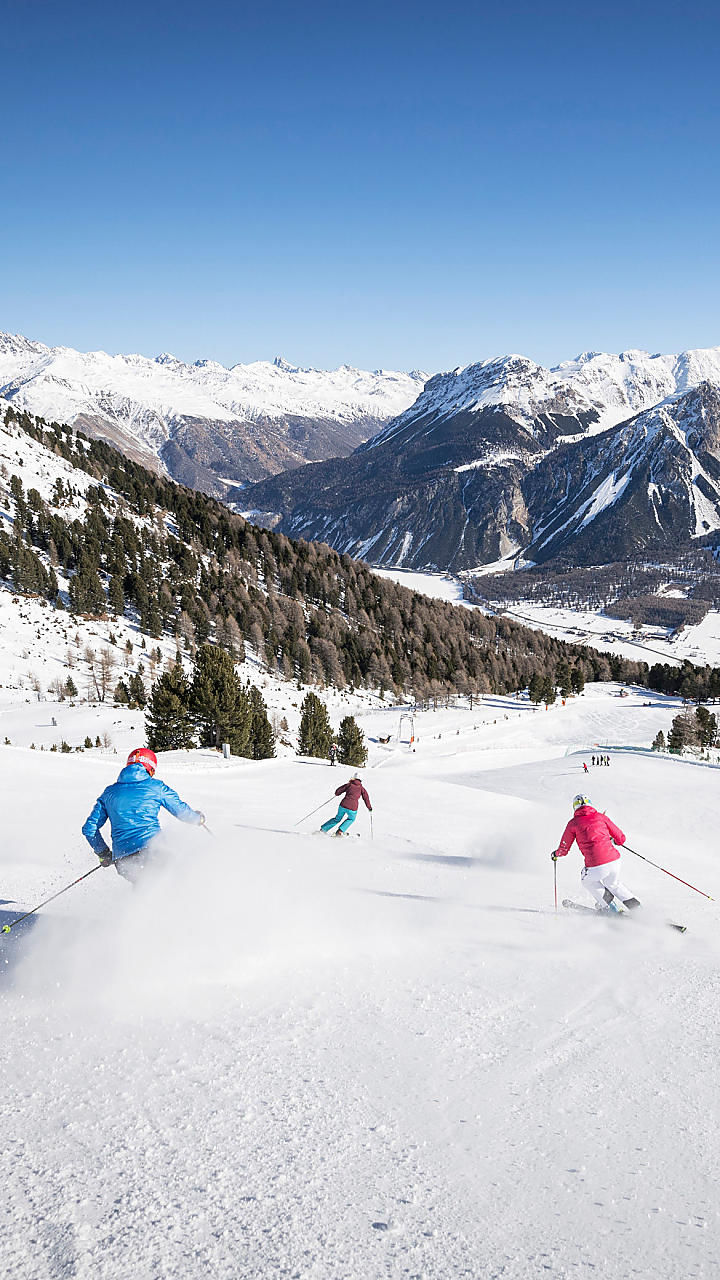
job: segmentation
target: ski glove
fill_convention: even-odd
[[[109,867],[112,863],[112,853],[107,849],[100,853],[97,854],[101,867]]]
[[[206,817],[201,811],[197,811],[198,821],[198,825],[204,826],[206,822]]]
[[[556,851],[552,851],[550,855],[552,861],[554,861],[554,862],[558,860],[558,855]]]

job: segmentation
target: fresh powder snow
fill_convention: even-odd
[[[137,890],[102,868],[0,941],[2,1043],[0,1262],[18,1280],[78,1276],[102,1280],[311,1277],[537,1280],[538,1275],[636,1277],[712,1276],[720,1264],[714,1101],[717,1054],[717,906],[626,852],[622,876],[644,904],[642,917],[619,921],[554,910],[551,850],[556,846],[580,789],[620,824],[634,848],[716,897],[720,894],[715,842],[718,770],[618,748],[646,747],[679,710],[676,700],[607,685],[544,711],[512,697],[417,714],[414,745],[398,741],[402,709],[376,706],[360,718],[371,744],[365,782],[374,806],[345,841],[314,835],[348,770],[304,757],[222,763],[205,751],[162,755],[158,774],[207,815],[211,834],[166,820],[167,855]],[[3,924],[96,865],[79,831],[92,803],[123,761],[98,754],[66,755],[0,746],[6,795],[0,915]],[[585,903],[577,851],[557,865],[560,894]],[[59,708],[5,702],[9,715],[44,720]],[[610,768],[581,769],[597,746],[613,745]],[[109,731],[127,712],[98,708]],[[665,926],[667,918],[689,925],[682,938]]]

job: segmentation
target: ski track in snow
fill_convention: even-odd
[[[295,819],[331,794],[343,770],[290,758],[218,772],[199,759],[195,772],[167,757],[161,775],[207,812],[215,838],[168,821],[169,859],[134,892],[112,871],[100,871],[0,942],[1,1041],[0,1263],[17,1280],[140,1280],[255,1277],[535,1280],[537,1276],[711,1277],[720,1266],[715,1123],[718,969],[716,907],[626,853],[622,876],[644,901],[644,915],[619,930],[616,922],[553,912],[550,858],[580,786],[619,821],[634,846],[717,896],[716,773],[677,761],[615,755],[611,767],[582,774],[580,755],[564,755],[565,744],[604,740],[643,744],[677,712],[670,700],[618,699],[611,687],[589,688],[585,697],[542,714],[523,708],[476,733],[455,730],[473,713],[449,710],[422,718],[417,751],[373,749],[365,779],[374,804],[374,841],[364,812],[357,820],[362,839],[339,841],[311,834],[331,807],[293,832]],[[78,829],[114,762],[4,748],[2,759],[8,790],[0,917],[3,922],[93,865]],[[561,895],[583,900],[577,852],[557,865]],[[366,717],[367,730],[396,721],[398,712],[376,710]],[[669,915],[689,924],[682,938],[663,927]],[[48,826],[32,822],[32,800]]]

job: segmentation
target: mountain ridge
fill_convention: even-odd
[[[243,484],[309,460],[347,454],[413,401],[427,375],[384,370],[364,371],[345,364],[330,372],[293,365],[282,357],[226,367],[208,358],[189,364],[166,352],[153,358],[135,354],[114,356],[102,351],[81,353],[70,347],[50,347],[20,335],[0,334],[0,394],[21,409],[80,428],[88,435],[108,440],[134,459],[213,495],[223,497],[231,484]]]
[[[591,450],[599,471],[602,452],[618,448],[613,432],[643,413],[666,412],[666,433],[672,434],[676,406],[689,397],[682,411],[697,418],[687,429],[701,440],[706,412],[716,413],[710,396],[692,397],[699,387],[720,388],[720,347],[662,356],[633,351],[612,355],[589,353],[548,370],[518,355],[476,363],[429,379],[415,403],[345,460],[331,460],[251,486],[235,499],[256,517],[291,535],[323,539],[340,551],[372,558],[377,564],[436,570],[467,570],[515,555],[532,559],[535,549],[545,559],[548,551],[538,546],[538,530],[551,526],[551,514],[542,504],[557,499],[549,473],[576,457],[568,472],[572,479],[586,450]],[[642,514],[645,544],[665,545],[669,537],[692,537],[716,528],[717,504],[713,485],[714,447],[709,450],[710,470],[693,489],[693,477],[706,470],[686,440],[670,469],[663,472],[663,492],[684,514],[679,524]],[[588,537],[553,539],[554,554],[586,556]],[[611,502],[589,498],[585,527],[623,495],[616,491]],[[613,538],[613,557],[632,554],[636,542],[625,524],[625,551]],[[640,519],[639,497],[634,491],[634,510]],[[580,521],[569,520],[578,536]]]

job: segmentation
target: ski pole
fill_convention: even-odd
[[[675,879],[686,886],[697,892],[710,901],[716,901],[711,896],[695,886],[679,877],[673,873],[626,845],[623,845],[622,848],[633,854],[649,864]]]
[[[372,810],[370,813],[371,839],[371,841],[374,840],[374,832],[373,819]]]
[[[558,908],[557,885],[557,861],[555,858],[553,861],[554,883],[554,901],[555,911],[557,912]]]
[[[14,927],[63,894],[102,867],[102,862],[98,864],[56,893],[10,923],[2,927],[1,933],[9,933]]]
[[[324,802],[315,809],[293,824],[295,827],[312,816],[319,811],[329,803],[331,803],[335,799],[334,795]]]

